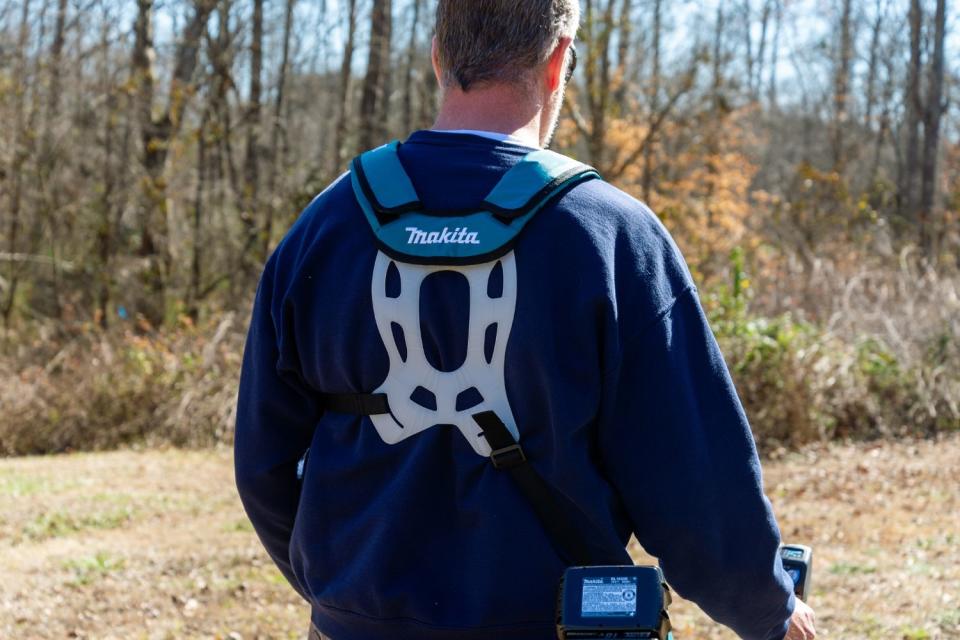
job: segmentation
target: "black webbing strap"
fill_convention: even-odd
[[[494,467],[508,472],[535,512],[550,536],[568,562],[575,566],[596,564],[596,554],[591,553],[589,545],[583,540],[577,530],[570,524],[565,512],[558,503],[554,491],[538,472],[527,461],[525,454],[508,429],[494,412],[489,411],[476,414],[472,417],[482,430],[487,441],[493,450],[490,457]]]
[[[389,413],[389,407],[386,394],[321,394],[320,399],[323,408],[332,412],[359,415],[364,416],[377,415]]]

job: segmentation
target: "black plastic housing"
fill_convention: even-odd
[[[560,585],[557,610],[558,638],[585,640],[597,638],[642,639],[656,639],[665,640],[669,637],[670,625],[667,609],[671,601],[670,593],[658,566],[595,566],[591,567],[573,567],[566,570]]]

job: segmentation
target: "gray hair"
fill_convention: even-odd
[[[475,84],[490,81],[524,83],[529,77],[530,71],[546,62],[561,38],[574,38],[579,27],[580,13],[579,0],[438,0],[436,16],[436,35],[443,86],[458,84],[465,91]]]

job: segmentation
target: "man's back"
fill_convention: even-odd
[[[321,393],[369,393],[383,383],[391,365],[375,319],[374,295],[398,286],[394,275],[379,283],[373,276],[378,249],[347,179],[340,179],[311,204],[268,263],[260,289],[245,358],[238,413],[237,470],[243,500],[271,555],[313,607],[315,625],[333,638],[553,638],[556,583],[567,565],[517,487],[477,452],[460,429],[440,424],[388,445],[367,418],[322,410]],[[642,204],[600,180],[580,184],[550,204],[531,221],[506,259],[516,264],[516,307],[509,328],[486,329],[485,343],[506,341],[504,380],[509,404],[528,460],[559,494],[574,527],[605,552],[603,562],[630,562],[623,550],[631,532],[660,560],[673,587],[749,637],[781,637],[790,604],[785,576],[774,566],[779,535],[759,483],[759,469],[749,430],[681,257],[658,221]],[[505,172],[532,149],[465,134],[416,132],[398,154],[427,210],[476,208]],[[440,268],[423,281],[419,297],[419,329],[427,363],[438,372],[456,371],[468,357],[468,338],[481,314],[462,274]],[[432,398],[427,379],[414,400],[427,410],[448,399]],[[495,298],[505,273],[493,262],[486,297]],[[397,325],[391,335],[401,352],[417,342]],[[301,486],[296,479],[296,462],[309,447]],[[456,402],[472,402],[469,392]]]

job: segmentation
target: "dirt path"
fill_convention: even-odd
[[[124,452],[0,460],[0,638],[7,640],[59,638],[147,639],[218,638],[303,638],[308,612],[270,563],[251,530],[235,495],[229,451]],[[812,602],[819,614],[823,638],[915,639],[960,638],[960,436],[934,441],[815,448],[765,464],[767,488],[787,539],[813,545],[816,553]],[[709,621],[691,604],[682,602],[672,608],[678,640],[735,638]]]

